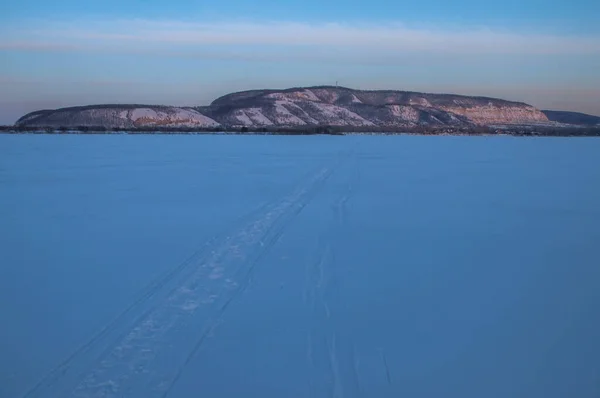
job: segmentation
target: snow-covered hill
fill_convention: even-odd
[[[108,128],[161,127],[215,127],[219,125],[235,127],[285,127],[322,125],[363,127],[410,127],[419,125],[446,126],[533,124],[548,123],[548,118],[539,110],[527,104],[483,97],[473,97],[445,94],[430,94],[389,90],[375,91],[356,90],[340,87],[311,87],[280,90],[256,90],[229,94],[215,100],[210,106],[190,108],[138,105],[99,105],[33,112],[19,119],[17,125],[58,127],[103,126]]]
[[[257,126],[308,125],[321,124],[359,126],[389,126],[442,125],[485,125],[497,123],[515,124],[549,122],[547,118],[541,111],[527,104],[490,98],[439,94],[431,94],[397,91],[366,91],[337,87],[314,87],[283,90],[257,90],[230,94],[217,99],[209,107],[197,108],[203,113],[224,124],[231,125]]]
[[[214,127],[220,125],[217,122],[193,109],[164,106],[130,105],[99,105],[95,106],[76,107],[30,113],[17,121],[17,125],[58,127],[101,126],[109,128],[163,127]]]

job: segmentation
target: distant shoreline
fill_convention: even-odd
[[[230,127],[208,128],[153,128],[149,127],[139,128],[112,129],[101,126],[81,126],[77,128],[65,128],[43,127],[35,128],[20,126],[0,126],[0,133],[11,134],[76,135],[80,134],[99,135],[116,135],[120,134],[137,135],[204,135],[208,134],[225,135],[352,135],[356,134],[373,135],[411,135],[434,136],[444,135],[463,136],[521,136],[525,137],[538,136],[573,137],[600,137],[600,126],[593,127],[574,126],[570,127],[526,126],[515,126],[491,127],[483,126],[461,127],[429,127],[423,126],[400,128],[375,128],[371,129],[363,127],[354,128],[347,126],[319,126],[299,128],[292,127],[271,129],[263,128]]]

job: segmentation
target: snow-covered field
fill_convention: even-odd
[[[594,139],[388,136],[98,136],[0,135],[0,397],[183,397],[458,397],[597,398],[600,394],[600,288],[600,141]]]

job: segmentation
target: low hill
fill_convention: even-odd
[[[217,126],[238,127],[292,127],[328,125],[332,126],[397,128],[421,126],[438,126],[466,127],[473,126],[546,124],[550,122],[546,114],[528,104],[487,97],[476,97],[447,94],[435,94],[388,90],[358,90],[342,87],[321,86],[280,90],[257,90],[233,93],[216,99],[211,105],[200,107],[181,107],[146,105],[97,105],[38,111],[25,115],[16,122],[17,126],[36,127],[60,127],[101,126],[108,128],[184,127],[213,127]]]
[[[544,110],[542,111],[549,120],[555,122],[560,123],[577,125],[594,126],[600,125],[600,117],[592,115],[576,112],[565,111],[561,111]]]

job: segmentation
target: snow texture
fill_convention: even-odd
[[[308,123],[293,114],[286,108],[289,107],[297,109],[304,114],[306,118],[310,124],[317,124],[316,120],[312,118],[298,106],[292,102],[280,101],[276,101],[275,104],[278,122],[279,124],[298,125],[304,125]]]
[[[274,124],[273,122],[262,113],[261,109],[257,108],[250,108],[245,111],[246,115],[250,118],[252,125],[261,126],[269,126]]]
[[[410,121],[415,122],[419,120],[419,112],[415,109],[411,107],[407,106],[393,105],[389,105],[388,107],[391,111],[394,116],[401,119],[403,121]]]
[[[600,200],[600,141],[594,139],[388,136],[274,136],[0,135],[0,315],[0,397],[34,398],[359,397],[533,397],[538,398],[597,397],[600,354],[598,307],[600,300],[600,230],[598,204]],[[134,115],[150,119],[154,113],[140,109]],[[321,107],[333,118],[341,111]]]
[[[251,126],[254,124],[252,120],[247,114],[245,110],[239,110],[234,113],[237,120],[241,125],[246,126]]]

